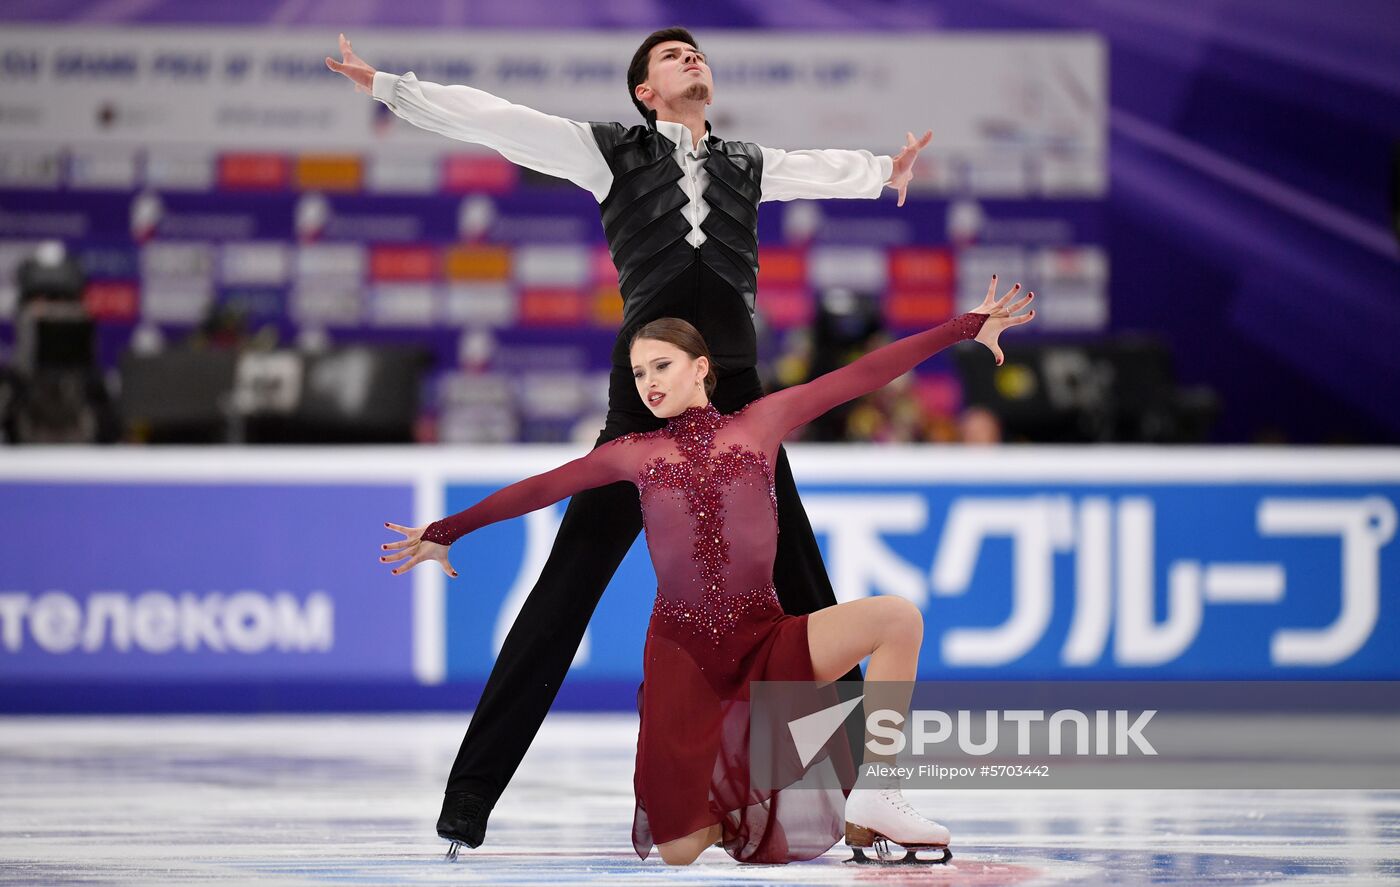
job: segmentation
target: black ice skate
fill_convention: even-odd
[[[447,861],[455,861],[458,857],[458,851],[461,845],[474,849],[483,844],[486,827],[492,805],[483,798],[467,792],[449,790],[445,795],[441,814],[437,824],[437,835],[451,843],[446,855]]]

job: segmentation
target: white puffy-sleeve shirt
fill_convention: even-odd
[[[374,74],[372,94],[401,118],[419,127],[454,139],[487,146],[513,162],[545,174],[564,178],[590,191],[600,203],[606,198],[612,186],[612,173],[594,139],[589,124],[543,113],[465,85],[443,85],[419,80],[412,72],[396,75],[381,71]],[[877,198],[892,174],[892,158],[863,150],[821,149],[788,151],[759,146],[764,159],[761,186],[761,201],[812,198]],[[676,144],[675,158],[686,174],[681,183],[691,200],[686,215],[693,225],[689,241],[696,247],[706,239],[699,226],[710,210],[701,197],[709,180],[703,164],[709,148],[703,137],[697,146],[684,124],[658,120],[658,131]]]

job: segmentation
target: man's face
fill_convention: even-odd
[[[683,41],[669,41],[653,47],[650,54],[647,80],[638,86],[637,96],[643,103],[655,108],[658,101],[673,104],[683,100],[702,101],[707,105],[711,103],[713,95],[712,75],[703,53]]]

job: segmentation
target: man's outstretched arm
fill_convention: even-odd
[[[833,198],[877,198],[892,173],[892,157],[877,156],[866,150],[822,149],[788,151],[760,146],[763,157],[761,201]]]
[[[359,91],[369,92],[401,118],[418,127],[456,139],[492,148],[510,161],[545,174],[565,178],[592,192],[599,202],[606,197],[612,185],[612,174],[598,147],[588,124],[543,113],[462,84],[447,86],[419,80],[412,72],[397,75],[373,69],[355,54],[347,38],[340,34],[341,63],[327,57],[327,66],[350,79]]]
[[[898,191],[898,205],[902,206],[917,154],[931,139],[930,131],[917,141],[910,133],[903,149],[896,156],[876,155],[864,150],[826,149],[790,151],[761,147],[764,160],[762,184],[762,201],[822,198],[877,198],[887,184]]]

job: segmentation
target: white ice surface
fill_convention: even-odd
[[[935,885],[1198,884],[1400,884],[1400,791],[1003,791],[909,792],[914,806],[953,829],[955,860],[947,868],[868,867],[842,863],[849,853],[839,847],[815,862],[785,866],[742,867],[714,848],[688,869],[667,869],[656,855],[640,861],[630,847],[634,716],[553,714],[492,816],[486,844],[449,864],[434,829],[445,778],[467,722],[467,715],[83,717],[0,717],[0,884],[524,884],[905,883]]]

